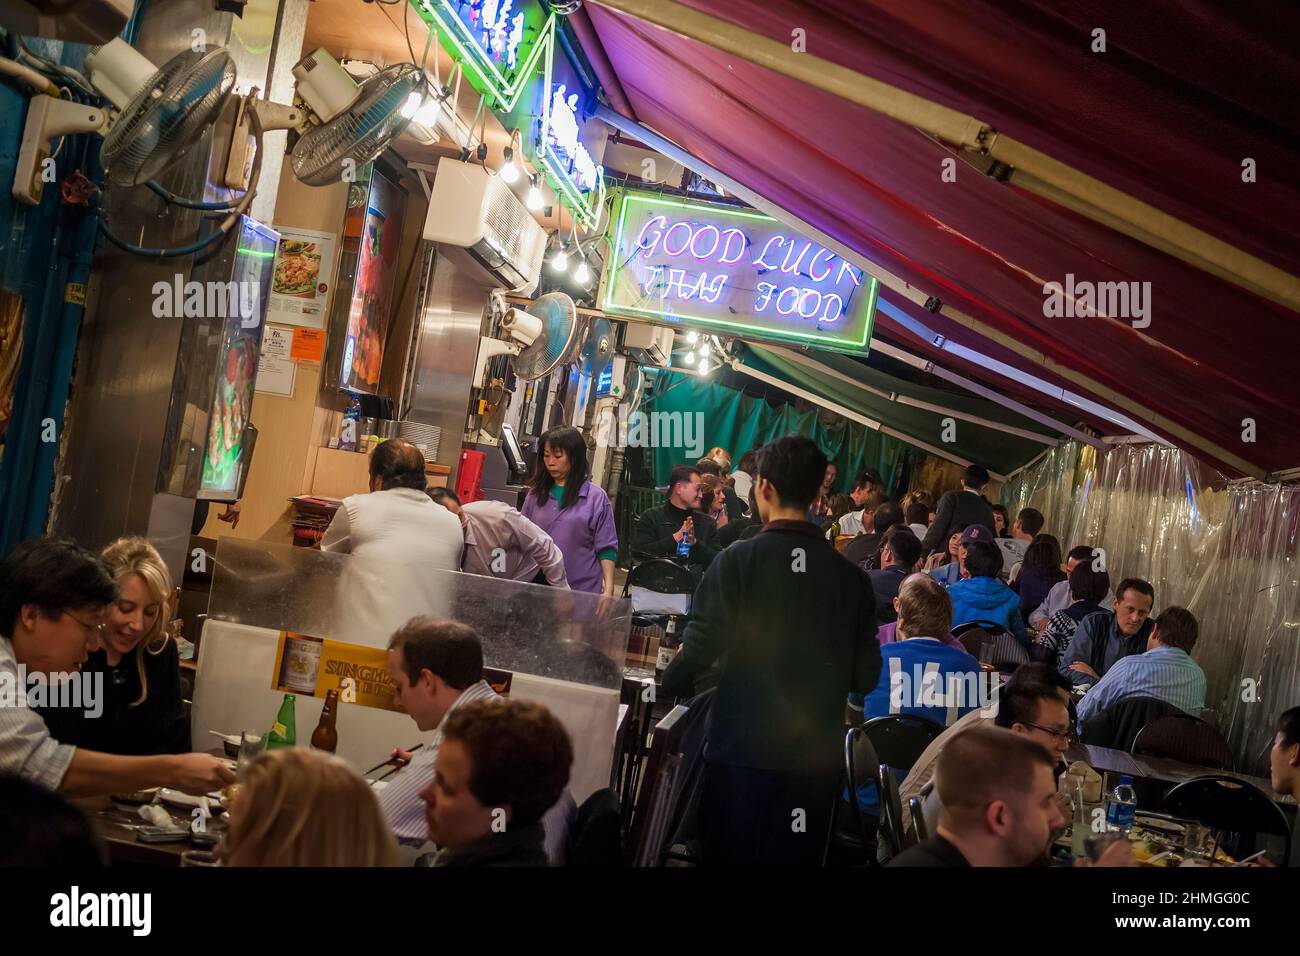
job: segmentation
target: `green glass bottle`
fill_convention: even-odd
[[[268,735],[266,747],[269,750],[284,747],[291,747],[296,746],[295,695],[286,693],[273,726]]]

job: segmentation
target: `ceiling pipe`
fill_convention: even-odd
[[[586,10],[580,8],[566,17],[567,22],[572,26],[579,40],[580,44],[613,108],[620,113],[635,118],[636,113],[627,97],[619,79],[611,64]]]

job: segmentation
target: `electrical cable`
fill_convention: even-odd
[[[234,208],[235,204],[230,201],[216,202],[207,202],[192,200],[182,197],[160,185],[156,180],[150,180],[145,184],[149,189],[162,198],[168,203],[191,209],[228,212]]]

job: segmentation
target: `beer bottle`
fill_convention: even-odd
[[[678,644],[676,633],[676,615],[669,616],[664,636],[660,642],[656,664],[656,677],[662,677],[664,671],[671,662],[675,655]]]
[[[282,747],[291,747],[296,746],[295,695],[286,693],[272,728],[267,737],[266,749],[270,750]]]
[[[332,753],[336,750],[338,739],[336,727],[336,714],[338,703],[338,695],[336,690],[330,689],[327,693],[318,723],[310,739],[310,744],[312,748]]]

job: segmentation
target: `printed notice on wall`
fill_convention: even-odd
[[[282,235],[276,252],[273,281],[268,310],[268,321],[320,329],[324,329],[332,283],[337,238],[334,234],[305,229],[276,226]]]
[[[288,397],[292,396],[296,373],[296,364],[289,358],[293,339],[293,329],[268,324],[264,332],[255,391]]]

